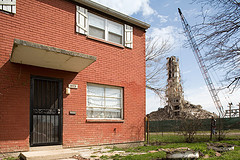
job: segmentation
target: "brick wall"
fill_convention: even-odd
[[[65,0],[17,0],[17,11],[16,15],[8,14],[0,12],[0,151],[6,152],[19,151],[25,151],[29,149],[29,133],[30,123],[29,119],[30,115],[30,75],[35,75],[59,78],[63,78],[63,147],[70,147],[84,145],[90,145],[142,141],[144,137],[145,97],[145,31],[134,26],[134,39],[133,49],[122,48],[90,39],[83,35],[75,33],[75,4]],[[11,54],[14,38],[55,47],[68,50],[96,56],[98,60],[92,64],[81,72],[77,73],[62,71],[12,63],[8,61]],[[87,82],[119,86],[124,87],[124,123],[92,123],[86,122],[86,88]],[[69,83],[78,84],[79,89],[72,89],[70,95],[65,95],[65,89]],[[69,111],[76,111],[76,115],[69,115]]]

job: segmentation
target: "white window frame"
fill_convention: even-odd
[[[119,89],[121,93],[121,97],[118,99],[121,99],[120,102],[121,103],[120,106],[121,107],[120,110],[120,118],[104,118],[106,117],[102,118],[88,118],[86,113],[86,118],[90,120],[93,119],[98,119],[105,120],[103,119],[110,120],[123,120],[123,88],[121,87],[106,85],[99,84],[87,83],[87,88],[88,86],[94,86],[104,88],[104,97],[103,95],[104,101],[104,107],[98,107],[88,106],[88,96],[89,96],[92,97],[98,97],[98,96],[89,95],[88,95],[87,90],[87,89],[86,87],[86,112],[87,114],[87,109],[90,108],[96,108],[111,109],[117,109],[119,108],[110,107],[106,107],[106,103],[105,98],[112,98],[117,99],[116,97],[106,97],[105,94],[106,94],[105,92],[105,88],[112,88]],[[101,97],[103,96],[99,96],[100,97]]]
[[[92,37],[97,38],[101,40],[103,40],[107,42],[111,42],[114,46],[113,42],[114,43],[116,44],[116,46],[122,45],[120,46],[125,46],[126,48],[133,49],[133,27],[127,24],[124,24],[112,21],[97,15],[92,13],[88,12],[88,10],[80,6],[76,5],[76,33],[79,33],[87,36],[90,38]],[[99,37],[93,35],[89,35],[89,15],[94,16],[98,18],[104,19],[105,25],[104,30],[104,34],[105,38],[103,39]],[[110,41],[108,37],[108,22],[116,24],[119,24],[121,27],[121,39],[122,39],[121,43]],[[118,35],[117,33],[113,33],[113,34]],[[96,28],[98,28],[97,26]]]
[[[90,19],[89,17],[92,16],[99,19],[104,20],[105,27],[104,28],[105,35],[105,39],[102,40],[108,41],[113,43],[117,43],[118,44],[123,45],[124,34],[122,33],[124,32],[123,29],[123,24],[118,23],[107,19],[99,16],[92,13],[88,13],[88,18],[89,19]],[[109,40],[109,37],[108,32],[109,34],[108,26],[109,23],[117,24],[117,25],[121,26],[121,35],[114,33],[115,34],[121,36],[121,43],[114,42]],[[90,36],[96,37],[95,38],[103,39],[102,38],[94,36],[89,34],[89,27],[90,25],[88,20],[88,34]],[[94,25],[93,27],[95,27]]]
[[[16,14],[16,0],[0,0],[0,11],[3,11],[11,13]]]

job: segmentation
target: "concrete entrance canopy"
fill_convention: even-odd
[[[14,42],[12,52],[10,59],[11,62],[29,65],[47,68],[55,69],[74,72],[79,72],[90,65],[91,64],[96,61],[97,57],[89,55],[70,51],[65,50],[53,47],[35,43],[17,39],[14,39]]]

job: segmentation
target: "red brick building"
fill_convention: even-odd
[[[45,145],[60,145],[67,147],[134,142],[144,141],[145,92],[145,31],[150,25],[89,0],[4,0],[0,2],[0,152],[27,151],[29,147]]]

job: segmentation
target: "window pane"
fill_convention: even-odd
[[[87,118],[123,118],[121,117],[122,105],[122,88],[118,87],[113,87],[102,85],[93,85],[88,84],[87,89]]]
[[[119,108],[121,107],[121,99],[110,98],[106,98],[105,101],[106,101],[105,104],[106,102],[106,107],[109,107],[114,108],[112,107],[116,108],[114,107]]]
[[[106,97],[113,97],[120,98],[121,96],[121,89],[113,88],[107,88],[105,89],[106,93]]]
[[[94,27],[93,26],[89,26],[89,35],[93,36],[98,38],[105,39],[105,31]]]
[[[104,107],[104,98],[102,97],[94,97],[88,96],[87,99],[87,106],[92,107]]]
[[[90,85],[88,85],[87,88],[87,95],[98,96],[99,96],[103,97],[104,95],[104,88],[102,87]]]
[[[121,110],[115,109],[109,109],[105,110],[105,118],[121,118]]]
[[[104,109],[98,108],[88,108],[87,111],[87,118],[105,118],[105,116]]]
[[[116,34],[110,33],[109,31],[108,38],[109,41],[117,43],[122,44],[122,36],[120,36]]]
[[[89,14],[89,25],[93,26],[97,28],[103,29],[104,31],[105,27],[105,20],[99,17],[95,16],[94,16],[91,14]]]
[[[119,35],[122,36],[122,25],[119,24],[111,21],[108,21],[108,31]]]

